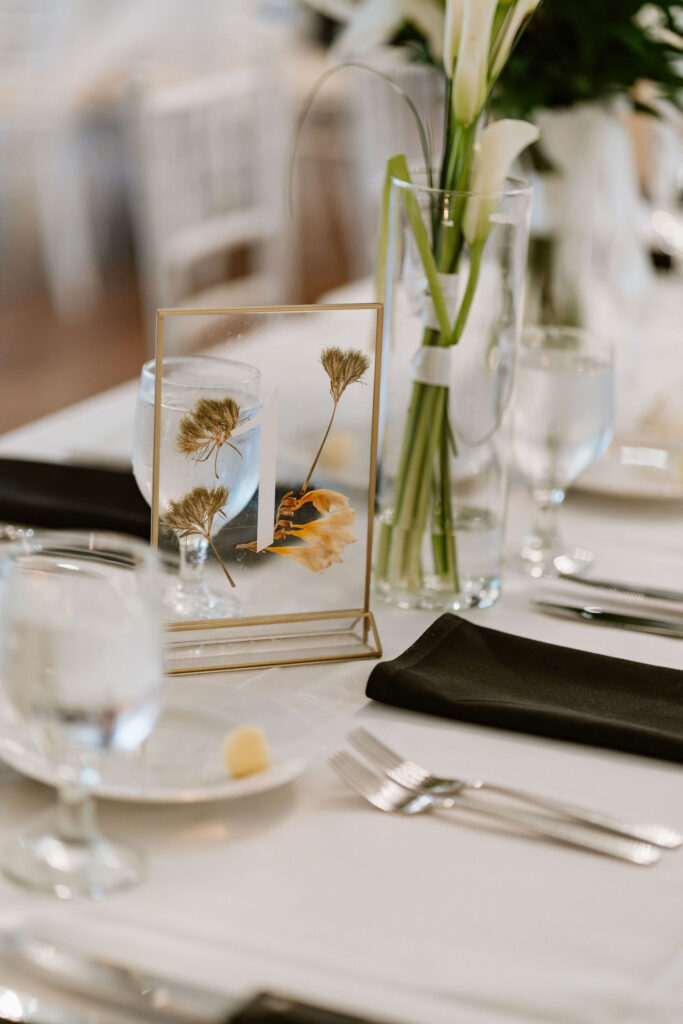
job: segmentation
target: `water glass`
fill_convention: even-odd
[[[4,850],[3,869],[11,879],[33,889],[50,892],[61,898],[98,898],[111,891],[133,885],[143,877],[143,859],[136,850],[104,838],[98,830],[92,793],[100,778],[101,758],[109,751],[135,751],[148,736],[159,712],[162,681],[162,647],[161,582],[155,555],[141,541],[108,533],[38,533],[11,546],[0,562],[0,660],[5,716],[9,716],[13,733],[22,748],[37,755],[59,792],[57,813],[22,835]]]
[[[611,347],[605,339],[578,328],[559,326],[533,326],[524,331],[518,365],[513,415],[513,449],[516,466],[529,485],[536,507],[536,520],[531,532],[526,536],[516,564],[531,576],[584,572],[594,559],[591,552],[582,547],[565,547],[558,534],[557,516],[568,486],[600,458],[608,446],[612,435],[614,408],[614,367]]]
[[[167,618],[191,621],[231,618],[241,615],[241,605],[230,592],[230,577],[224,566],[220,593],[213,592],[206,582],[204,568],[214,535],[243,510],[255,493],[258,484],[259,462],[258,427],[248,425],[260,409],[260,373],[257,368],[241,362],[206,356],[164,358],[162,372],[161,422],[159,482],[159,513],[162,517],[173,503],[180,501],[196,488],[216,489],[223,486],[227,491],[227,500],[211,522],[208,534],[177,532],[180,550],[180,576],[164,595]],[[152,504],[156,362],[152,360],[143,366],[139,386],[134,435],[133,470],[138,487],[147,502]],[[231,398],[240,412],[233,434],[228,430],[207,433],[205,442],[192,455],[178,446],[182,425],[195,417],[203,401],[221,403]]]

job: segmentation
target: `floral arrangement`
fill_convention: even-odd
[[[540,0],[368,0],[352,4],[351,0],[315,0],[313,5],[327,14],[346,15],[347,25],[339,44],[347,48],[357,39],[378,44],[408,30],[422,39],[424,52],[441,67],[445,78],[444,142],[438,167],[425,152],[429,186],[457,193],[447,219],[437,225],[430,239],[416,195],[408,187],[402,195],[427,283],[437,326],[424,328],[423,348],[451,348],[462,338],[477,287],[483,255],[497,204],[495,194],[502,190],[511,164],[538,135],[537,128],[524,120],[510,119],[486,122],[493,92],[508,60]],[[448,387],[414,381],[392,502],[392,519],[381,524],[376,569],[378,581],[405,580],[410,591],[420,587],[422,536],[431,520],[435,569],[443,584],[459,590],[451,500],[449,457],[455,442],[448,415]],[[378,258],[379,294],[383,297],[382,269],[386,261],[392,181],[413,184],[404,155],[388,160]],[[466,285],[454,316],[449,312],[442,288],[445,275],[466,274]]]
[[[567,4],[567,0],[546,0],[516,45],[514,54],[496,85],[493,104],[502,115],[527,118],[534,110],[565,106],[622,95],[630,96],[636,108],[653,110],[653,98],[664,98],[680,107],[683,90],[683,4],[678,0],[660,0],[643,4],[643,0],[594,0]],[[444,53],[443,23],[446,0],[308,0],[309,4],[340,26],[334,48],[343,55],[356,55],[384,42],[410,47],[415,58],[441,67]],[[641,83],[656,87],[642,94]]]

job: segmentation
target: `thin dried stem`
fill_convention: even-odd
[[[337,407],[337,400],[334,403],[332,414],[328,426],[310,469],[303,485],[300,493],[304,494],[307,490],[312,476],[318,461],[323,450],[333,424],[334,419]]]
[[[321,443],[300,492],[302,494],[307,491],[312,476],[330,433],[339,401],[347,387],[354,383],[361,381],[370,364],[369,358],[362,351],[351,349],[343,350],[337,347],[328,347],[321,353],[321,362],[330,380],[330,391],[333,401],[333,408],[331,417]]]
[[[229,573],[210,535],[206,538],[213,551],[215,556],[225,575],[231,587],[234,588],[237,586]]]

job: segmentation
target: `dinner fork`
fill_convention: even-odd
[[[504,796],[556,814],[566,819],[625,837],[666,848],[678,848],[683,841],[683,836],[674,829],[658,824],[631,823],[605,814],[544,796],[534,794],[508,786],[476,780],[441,778],[414,762],[403,758],[384,744],[367,730],[361,727],[352,731],[347,738],[352,745],[378,768],[395,781],[413,792],[445,796],[461,796],[468,791],[474,793],[484,791]]]
[[[413,792],[386,776],[382,776],[368,768],[344,750],[333,755],[329,760],[330,767],[357,793],[381,811],[409,815],[421,814],[434,809],[464,809],[487,818],[515,825],[532,834],[556,840],[567,845],[599,853],[642,866],[656,863],[661,857],[660,851],[649,844],[600,833],[581,834],[568,822],[541,822],[525,817],[523,813],[485,807],[465,796],[451,797]]]

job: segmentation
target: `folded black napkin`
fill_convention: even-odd
[[[138,536],[148,541],[150,535],[150,508],[143,498],[130,471],[78,465],[51,463],[4,458],[0,460],[0,521],[41,528],[108,530]],[[258,498],[256,493],[249,504],[220,531],[216,543],[224,560],[240,557],[243,562],[258,565],[260,556],[236,549],[236,545],[254,540]],[[304,508],[298,516],[298,521],[304,523],[318,515],[313,508]],[[276,502],[295,487],[280,483],[276,489]]]
[[[12,459],[0,459],[0,520],[20,524],[46,528],[65,529],[92,529],[109,530],[131,534],[148,539],[150,534],[150,509],[140,493],[130,471]]]
[[[365,692],[369,698],[399,707],[493,727],[645,755],[683,763],[683,672],[566,648],[483,628],[449,613],[437,619],[413,645],[392,661],[379,663],[371,673]]]

